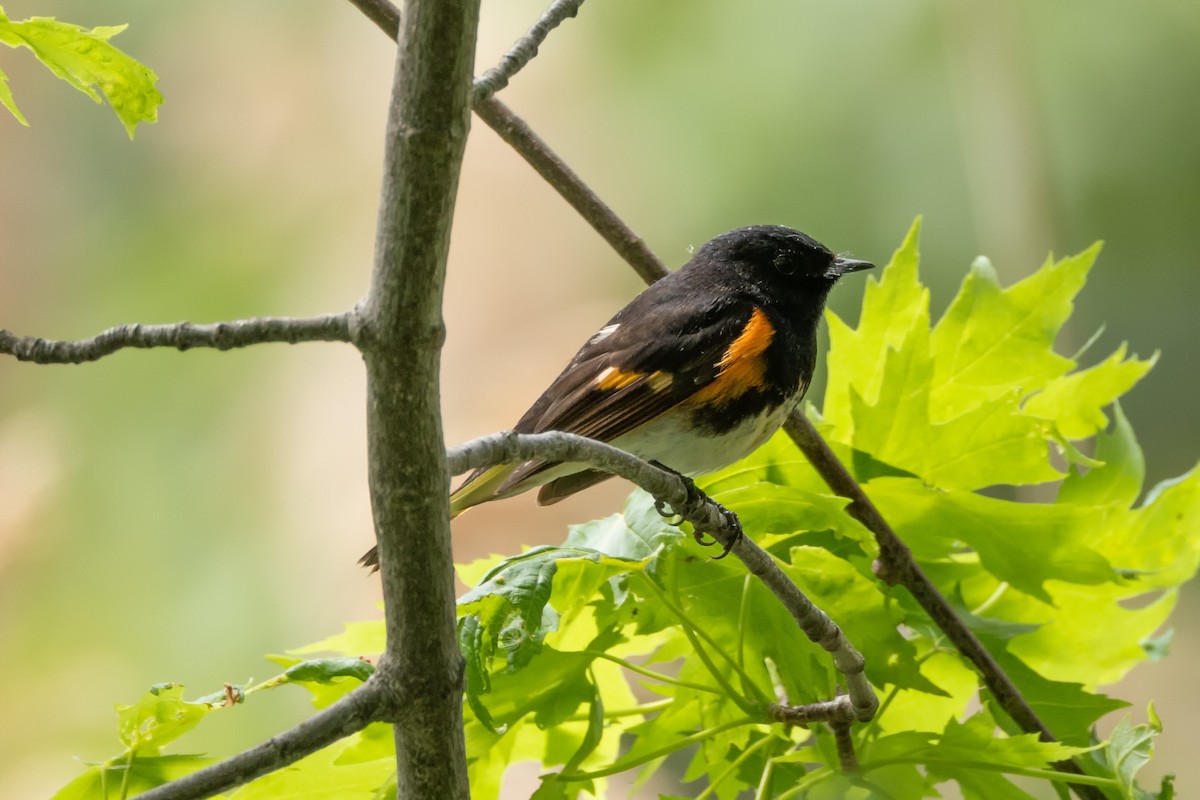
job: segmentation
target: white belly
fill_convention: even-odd
[[[611,444],[647,460],[655,460],[687,476],[697,476],[721,469],[748,455],[768,440],[779,428],[792,408],[792,404],[785,404],[754,418],[750,418],[724,434],[702,436],[692,431],[690,412],[679,410],[670,411],[638,430],[617,438]]]

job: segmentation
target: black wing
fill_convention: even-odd
[[[517,423],[514,430],[524,433],[557,430],[575,433],[603,441],[614,440],[680,404],[717,378],[722,357],[744,328],[756,308],[749,300],[731,297],[690,298],[675,292],[647,292],[635,299],[584,345],[564,370]],[[607,474],[591,471],[559,479],[557,491],[546,485],[538,500],[551,502],[607,478]],[[531,462],[515,470],[498,491],[504,491],[552,465],[546,462]]]

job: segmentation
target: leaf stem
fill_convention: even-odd
[[[617,762],[607,767],[594,771],[559,775],[559,780],[575,782],[610,776],[658,759],[723,732],[745,725],[759,723],[754,717],[747,716],[688,735],[656,750]]]
[[[662,603],[680,620],[682,629],[708,670],[727,692],[732,700],[746,713],[753,713],[755,709],[751,705],[748,700],[735,690],[712,660],[707,651],[701,646],[700,639],[708,643],[741,678],[744,689],[748,689],[755,694],[758,702],[764,707],[771,702],[735,660],[714,640],[704,632],[696,627],[683,609],[671,601],[663,590],[648,576],[642,574],[643,582],[648,585]]]
[[[735,759],[718,775],[712,779],[708,787],[696,797],[696,800],[705,800],[715,793],[718,786],[723,782],[756,752],[775,740],[774,736],[768,734],[746,749]]]
[[[603,719],[617,719],[629,716],[649,714],[666,709],[675,702],[674,698],[664,698],[664,699],[624,709],[606,710],[603,714]],[[578,713],[568,718],[568,721],[590,721],[590,713]]]
[[[121,800],[125,800],[128,796],[129,787],[132,771],[132,767],[135,757],[135,750],[132,746],[127,753],[127,757],[121,786],[120,795]]]
[[[1068,783],[1105,788],[1120,787],[1120,783],[1117,779],[1079,774],[1067,774],[1053,769],[1012,766],[980,761],[938,758],[923,758],[919,761],[903,758],[892,758],[873,761],[863,767],[864,772],[895,764],[940,765],[957,769],[968,768],[1040,779],[1058,783]]]
[[[719,695],[725,694],[720,689],[696,683],[680,680],[665,674],[657,672],[633,663],[604,651],[590,650],[583,650],[584,653],[610,661],[626,669],[653,679],[662,683]]]
[[[969,612],[974,616],[978,616],[987,612],[997,602],[1003,597],[1009,587],[1009,583],[1005,581],[1000,583],[994,592],[978,606]]]

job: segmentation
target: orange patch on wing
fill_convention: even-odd
[[[774,337],[775,330],[761,309],[755,308],[743,331],[729,345],[718,364],[719,372],[713,381],[700,390],[691,398],[693,402],[724,404],[752,390],[761,388],[765,382],[766,365],[763,356]]]
[[[644,377],[646,373],[626,372],[614,367],[608,367],[596,378],[596,385],[598,389],[606,391],[620,389],[625,387]]]
[[[653,391],[660,391],[670,386],[672,381],[671,375],[660,370],[649,374],[641,372],[627,372],[615,367],[608,367],[596,378],[596,386],[599,390],[608,391],[622,389],[644,379]]]

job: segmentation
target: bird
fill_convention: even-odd
[[[805,233],[780,225],[750,225],[719,235],[696,249],[688,262],[643,290],[590,337],[513,427],[518,434],[561,430],[602,441],[690,478],[719,470],[743,458],[768,441],[802,399],[812,379],[817,360],[817,331],[829,292],[843,275],[875,267],[871,262],[837,254]],[[539,505],[553,504],[612,476],[582,464],[535,461],[475,469],[449,497],[452,518],[472,506],[537,489]],[[360,560],[365,566],[377,568],[376,547]]]

